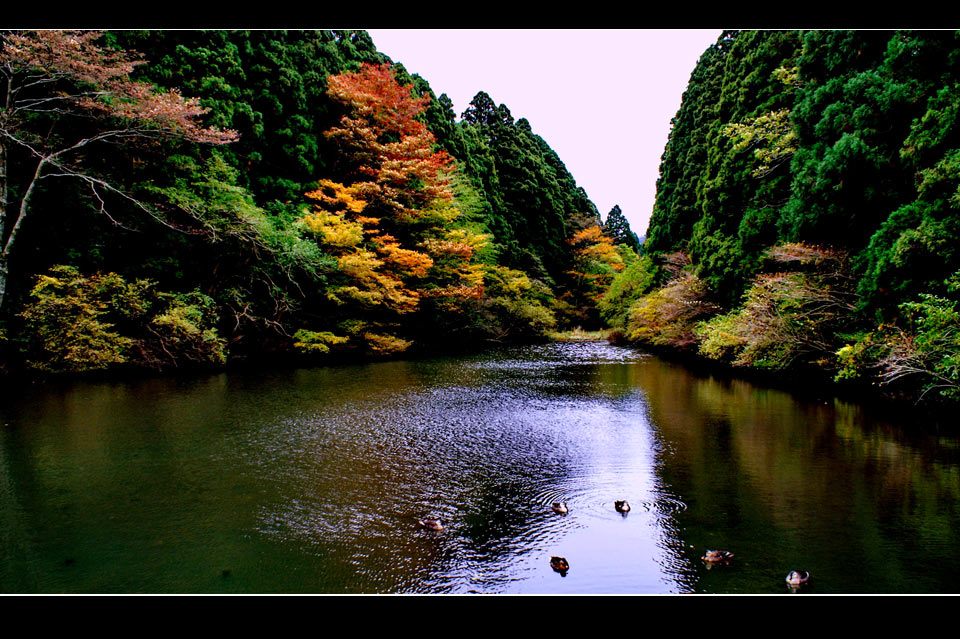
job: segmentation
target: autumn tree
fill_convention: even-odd
[[[202,127],[199,118],[205,111],[195,99],[184,99],[177,90],[158,91],[150,84],[130,80],[130,72],[143,61],[133,52],[109,49],[97,43],[103,34],[89,31],[34,31],[3,34],[0,55],[0,249],[0,305],[5,294],[12,252],[25,221],[33,215],[32,198],[45,181],[55,177],[78,180],[86,186],[96,209],[108,214],[108,202],[117,198],[163,222],[162,218],[148,203],[135,198],[120,180],[113,180],[97,160],[96,151],[106,145],[123,145],[167,139],[178,139],[207,144],[226,144],[236,139],[235,132]]]
[[[734,365],[771,369],[784,369],[800,365],[814,365],[831,370],[835,364],[835,353],[839,347],[837,335],[849,330],[856,303],[848,256],[842,251],[799,243],[786,243],[770,248],[765,255],[766,272],[753,278],[739,308],[700,324],[695,331],[700,354],[713,359],[728,361]]]
[[[335,165],[337,180],[320,180],[321,188],[308,194],[315,207],[303,217],[304,227],[315,235],[322,249],[337,258],[336,282],[328,291],[328,300],[363,313],[364,321],[350,319],[340,325],[374,352],[403,351],[410,343],[383,329],[400,316],[416,310],[422,298],[476,298],[482,294],[482,272],[470,263],[475,251],[486,243],[486,237],[456,224],[461,216],[452,190],[453,160],[445,151],[434,150],[435,138],[419,118],[429,102],[429,95],[415,96],[409,85],[400,85],[389,65],[364,64],[357,72],[328,77],[328,94],[346,109],[339,123],[324,134],[337,145],[338,155]]]
[[[396,81],[389,65],[364,64],[358,72],[328,77],[328,95],[346,107],[348,111],[337,125],[324,133],[327,138],[337,143],[339,152],[338,172],[342,180],[358,188],[358,192],[375,208],[384,211],[386,217],[399,223],[418,217],[427,204],[439,199],[451,200],[448,173],[453,159],[445,152],[432,150],[435,139],[424,123],[416,118],[424,111],[429,100],[429,95],[413,97],[410,86],[402,86]]]
[[[625,268],[625,258],[614,244],[612,239],[605,234],[599,225],[592,225],[578,232],[569,240],[574,256],[574,267],[566,274],[571,278],[572,286],[564,295],[565,301],[574,307],[574,316],[583,323],[594,324],[598,323],[598,314],[596,306],[605,295],[616,274]],[[626,247],[626,251],[632,255],[632,250]]]

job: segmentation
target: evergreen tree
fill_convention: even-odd
[[[646,248],[653,253],[668,253],[687,248],[694,225],[701,216],[700,187],[701,173],[706,163],[708,149],[707,134],[720,123],[716,112],[720,99],[724,59],[733,39],[731,34],[725,32],[701,56],[693,71],[676,116],[671,121],[671,130],[662,156],[654,206],[647,232]]]
[[[238,130],[241,140],[223,157],[241,172],[241,185],[250,188],[260,204],[299,202],[304,192],[316,187],[316,178],[328,170],[328,159],[336,155],[321,135],[339,118],[338,108],[325,93],[327,76],[357,69],[363,62],[378,63],[385,61],[364,31],[312,31],[177,31],[161,30],[157,31],[123,31],[112,34],[118,43],[143,53],[153,64],[139,68],[139,75],[163,86],[177,86],[201,99],[201,104],[211,110],[211,124]]]
[[[687,88],[662,159],[660,180],[646,247],[661,264],[690,259],[680,272],[699,277],[706,291],[731,310],[692,335],[702,341],[699,351],[710,357],[778,335],[771,343],[778,356],[740,359],[785,364],[798,352],[817,352],[817,367],[839,366],[838,379],[873,375],[882,385],[912,378],[915,391],[951,396],[957,387],[955,310],[960,299],[960,127],[958,121],[960,94],[960,32],[811,31],[807,32],[726,32],[701,58]],[[669,296],[655,292],[632,304],[630,314],[612,307],[605,313],[641,324],[659,315],[651,312]],[[790,341],[815,338],[815,349]],[[783,333],[756,330],[756,326],[782,327]]]
[[[490,204],[487,226],[495,235],[505,265],[528,272],[552,284],[561,279],[571,263],[567,239],[583,226],[573,221],[579,218],[586,218],[598,223],[600,219],[595,207],[556,154],[542,138],[534,133],[528,120],[521,118],[515,121],[508,107],[502,104],[497,107],[489,95],[480,90],[462,115],[464,136],[469,142],[467,171],[478,178],[482,191],[489,198]]]
[[[618,204],[613,206],[607,217],[603,225],[603,233],[612,240],[615,245],[624,244],[628,246],[636,252],[640,250],[640,242],[638,237],[631,229],[628,221],[623,214]]]
[[[799,47],[799,37],[795,32],[736,32],[724,57],[722,83],[715,119],[706,134],[707,155],[697,188],[698,203],[701,215],[691,230],[689,250],[699,276],[718,294],[730,304],[739,299],[747,280],[759,268],[762,251],[776,241],[778,211],[789,194],[789,165],[784,163],[775,170],[759,176],[755,171],[757,164],[755,155],[740,149],[728,133],[727,126],[732,123],[750,122],[771,112],[792,106],[792,95],[777,73],[778,69],[791,66]]]

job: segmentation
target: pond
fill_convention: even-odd
[[[699,374],[645,353],[600,342],[572,342],[501,349],[477,355],[262,372],[231,372],[211,376],[34,385],[5,399],[0,410],[0,593],[616,593],[951,593],[959,591],[952,573],[960,558],[960,439],[956,428],[833,398],[807,398],[741,381]],[[700,559],[709,548],[734,553],[730,562],[711,565]],[[784,581],[790,570],[809,571],[811,580],[797,590]],[[551,556],[564,556],[571,566],[564,574],[551,569]],[[441,517],[444,530],[424,530],[419,520]],[[614,509],[617,499],[630,502],[628,514]],[[566,514],[553,513],[551,504],[564,501]]]

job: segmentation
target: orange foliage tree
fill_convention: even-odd
[[[323,249],[337,259],[337,281],[328,291],[328,299],[376,321],[347,320],[340,325],[374,352],[395,352],[409,347],[409,341],[374,331],[417,309],[421,298],[450,299],[476,298],[482,295],[483,269],[471,259],[489,238],[455,225],[460,215],[452,189],[453,160],[446,152],[434,150],[435,138],[418,118],[425,110],[430,95],[414,96],[411,85],[399,85],[389,65],[365,65],[359,71],[328,77],[328,94],[346,109],[339,123],[324,134],[338,149],[335,167],[337,180],[320,180],[321,188],[306,195],[313,200],[313,209],[302,217],[303,226],[314,234]]]
[[[568,242],[573,247],[574,261],[573,269],[566,272],[571,278],[572,287],[565,295],[566,301],[574,307],[576,315],[583,321],[594,323],[598,322],[596,307],[609,288],[616,274],[625,268],[624,259],[610,237],[604,235],[599,225],[592,225],[577,232]]]

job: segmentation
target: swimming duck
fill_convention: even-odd
[[[564,573],[569,570],[570,567],[568,562],[565,558],[557,556],[552,556],[550,560],[550,564],[553,570],[558,571],[556,572]]]
[[[561,514],[568,514],[568,510],[567,506],[565,502],[556,502],[552,504],[552,509],[554,513]]]
[[[432,530],[437,531],[445,529],[441,519],[432,517],[422,520],[418,520],[421,526],[428,530]]]
[[[791,571],[786,578],[787,583],[793,586],[798,586],[808,582],[810,578],[810,574],[805,571]]]
[[[702,558],[702,560],[710,563],[726,562],[733,558],[734,554],[728,551],[718,550],[707,550],[705,555]]]
[[[622,513],[626,513],[630,511],[630,507],[629,503],[625,500],[619,500],[615,502],[615,507],[616,511]]]

